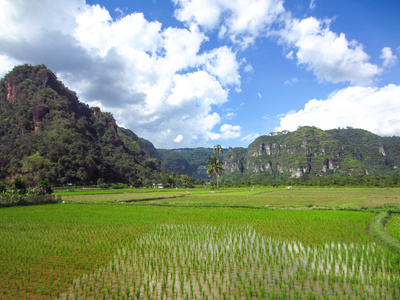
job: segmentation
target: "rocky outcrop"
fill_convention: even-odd
[[[7,78],[7,89],[6,100],[11,102],[13,103],[17,101],[16,94],[16,86],[14,82],[10,77],[8,80]]]
[[[235,150],[231,147],[230,147],[224,156],[223,166],[224,166],[225,173],[243,172],[244,168],[242,161],[243,161],[245,151],[247,151],[243,148],[235,148]]]
[[[233,154],[235,149],[229,149],[224,161],[225,170],[226,174],[237,172],[249,175],[260,173],[269,176],[279,176],[283,174],[288,177],[297,178],[307,174],[311,174],[323,176],[339,172],[348,175],[356,175],[360,176],[370,174],[373,168],[369,164],[383,165],[393,169],[399,161],[396,157],[390,157],[384,143],[380,141],[377,146],[374,139],[380,140],[378,136],[368,133],[372,141],[365,137],[365,133],[354,132],[353,128],[349,132],[323,131],[314,127],[302,127],[296,131],[279,135],[261,136],[251,143],[246,151],[240,158]],[[356,140],[353,144],[351,139],[345,136],[360,133],[362,144]],[[392,146],[390,152],[394,152],[394,146]],[[357,145],[364,146],[357,149]],[[367,148],[373,146],[375,150]]]

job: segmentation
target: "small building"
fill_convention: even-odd
[[[156,183],[158,184],[153,184],[153,188],[156,188],[163,189],[164,187],[163,183]]]

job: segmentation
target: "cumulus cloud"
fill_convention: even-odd
[[[9,57],[5,55],[0,55],[0,75],[3,74],[5,74],[13,69],[14,66],[19,64],[21,63],[17,60]]]
[[[223,125],[218,131],[218,126],[222,118],[212,109],[227,102],[230,87],[240,91],[241,79],[239,73],[240,64],[237,60],[235,51],[228,47],[223,47],[201,51],[201,45],[209,39],[194,23],[184,28],[163,28],[161,23],[147,21],[142,13],[123,14],[117,19],[113,19],[107,9],[98,5],[89,5],[83,0],[59,1],[50,0],[38,1],[22,1],[0,0],[0,71],[2,75],[12,68],[12,64],[27,63],[36,64],[43,63],[56,72],[59,78],[70,88],[77,91],[80,99],[91,105],[99,106],[105,111],[111,111],[119,124],[131,129],[139,135],[150,140],[158,147],[170,148],[179,142],[183,146],[200,145],[217,131],[217,135],[223,139],[240,136],[240,131],[237,127],[227,128]]]
[[[235,55],[229,47],[223,46],[204,54],[202,57],[204,60],[205,69],[211,74],[217,77],[222,84],[226,86],[229,85],[234,85],[238,87],[240,86],[239,64],[237,60]]]
[[[380,57],[383,61],[383,65],[384,67],[388,67],[392,66],[396,63],[398,59],[396,55],[393,54],[391,48],[389,47],[384,47],[381,51],[381,55]]]
[[[281,43],[294,48],[296,53],[290,52],[285,56],[290,59],[295,56],[299,65],[303,65],[317,76],[319,81],[329,81],[335,83],[348,81],[352,84],[365,85],[371,84],[375,76],[381,73],[382,70],[376,65],[369,63],[369,56],[364,52],[362,44],[354,40],[348,41],[344,33],[336,34],[329,29],[330,20],[319,20],[313,17],[301,19],[292,18],[289,13],[286,18],[286,23],[284,28],[277,33]]]
[[[13,65],[22,63],[47,64],[69,88],[77,91],[80,99],[91,105],[99,106],[105,111],[111,111],[119,124],[152,141],[156,147],[173,148],[178,141],[182,147],[203,145],[208,141],[241,137],[242,128],[233,124],[223,124],[223,120],[231,119],[233,115],[220,116],[214,109],[227,103],[231,93],[241,91],[241,72],[254,72],[252,65],[246,62],[246,58],[238,59],[257,38],[274,35],[285,48],[286,58],[296,60],[298,64],[315,73],[319,81],[344,82],[360,85],[370,84],[382,70],[371,63],[361,44],[356,41],[348,41],[343,33],[337,34],[329,30],[329,21],[312,18],[295,19],[283,8],[283,0],[172,0],[175,5],[175,17],[184,24],[180,27],[166,27],[158,21],[149,22],[142,13],[127,13],[117,9],[121,16],[114,20],[107,9],[98,5],[89,5],[83,0],[44,0],[38,1],[18,0],[0,0],[0,76],[4,75]],[[382,51],[383,66],[390,66],[398,59],[386,46]],[[230,46],[212,47],[213,43],[206,43],[216,35]],[[310,7],[315,5],[315,1],[310,1]],[[293,78],[286,83],[295,83]]]
[[[212,30],[219,27],[219,38],[227,37],[237,44],[244,48],[253,43],[255,38],[266,31],[268,27],[274,23],[280,14],[284,12],[283,0],[250,0],[246,1],[234,0],[173,0],[177,8],[175,12],[176,19],[189,24],[196,24],[208,30]]]
[[[355,86],[346,88],[338,91],[333,94],[327,100],[318,100],[314,99],[305,104],[304,109],[296,112],[291,112],[281,117],[280,126],[276,129],[277,131],[288,130],[292,131],[296,130],[298,126],[315,126],[324,130],[329,129],[348,126],[365,129],[380,135],[400,135],[400,109],[399,104],[400,86],[391,84],[381,88]]]
[[[183,136],[182,135],[178,135],[174,140],[173,138],[173,142],[178,143],[179,143],[183,140]]]
[[[238,137],[242,134],[241,133],[242,128],[239,126],[235,126],[228,124],[223,124],[220,128],[220,132],[218,133],[208,133],[208,138],[211,140],[220,140],[233,139]]]

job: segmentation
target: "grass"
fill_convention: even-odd
[[[362,210],[377,210],[382,209],[400,212],[400,189],[392,188],[383,189],[377,188],[299,188],[297,189],[258,187],[252,188],[235,188],[214,190],[208,189],[167,189],[163,190],[155,189],[136,189],[114,190],[105,190],[106,194],[101,194],[99,190],[94,194],[90,194],[90,191],[62,192],[62,199],[71,203],[118,203],[116,202],[138,199],[157,198],[159,199],[146,202],[146,205],[193,206],[260,207],[294,208],[315,207],[333,209]],[[170,198],[177,196],[184,196],[184,198]]]
[[[379,244],[368,233],[368,227],[377,210],[389,207],[396,210],[400,189],[331,189],[325,188],[291,189],[255,188],[215,190],[203,189],[183,190],[129,189],[85,194],[90,191],[63,192],[63,204],[5,208],[0,210],[0,299],[37,299],[64,298],[72,299],[135,298],[137,294],[141,299],[150,298],[244,298],[267,297],[284,298],[343,297],[347,295],[351,298],[398,298],[400,286],[398,256]],[[399,215],[393,214],[388,226],[390,233],[399,240]],[[265,248],[247,247],[245,240],[253,237],[261,246],[264,242]],[[119,203],[123,200],[155,198],[160,200],[133,203]],[[336,210],[347,207],[360,210],[366,208],[372,211]],[[313,210],[314,207],[336,208],[331,210]],[[214,260],[209,258],[213,253],[219,253]],[[169,198],[177,195],[185,195],[180,198]],[[301,249],[295,256],[294,248]]]
[[[389,219],[390,215],[387,211],[383,211],[378,214],[371,220],[370,231],[371,235],[377,238],[390,249],[396,253],[400,254],[400,240],[396,236],[399,229],[394,226],[389,227],[389,232],[391,231],[395,233],[395,237],[391,236],[388,232],[385,227],[386,224]]]

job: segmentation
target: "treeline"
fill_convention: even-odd
[[[32,188],[26,186],[25,181],[18,177],[14,179],[13,184],[6,184],[0,180],[0,207],[21,206],[41,204],[45,204],[58,203],[61,201],[60,197],[56,197],[55,195],[51,195],[53,191],[53,189],[48,179],[40,181],[36,187]]]
[[[325,176],[305,175],[300,178],[266,178],[244,179],[233,180],[228,178],[222,178],[221,187],[249,187],[255,185],[278,187],[285,186],[292,186],[337,187],[400,187],[400,177],[399,173],[394,175],[373,175],[360,177],[350,176]]]

